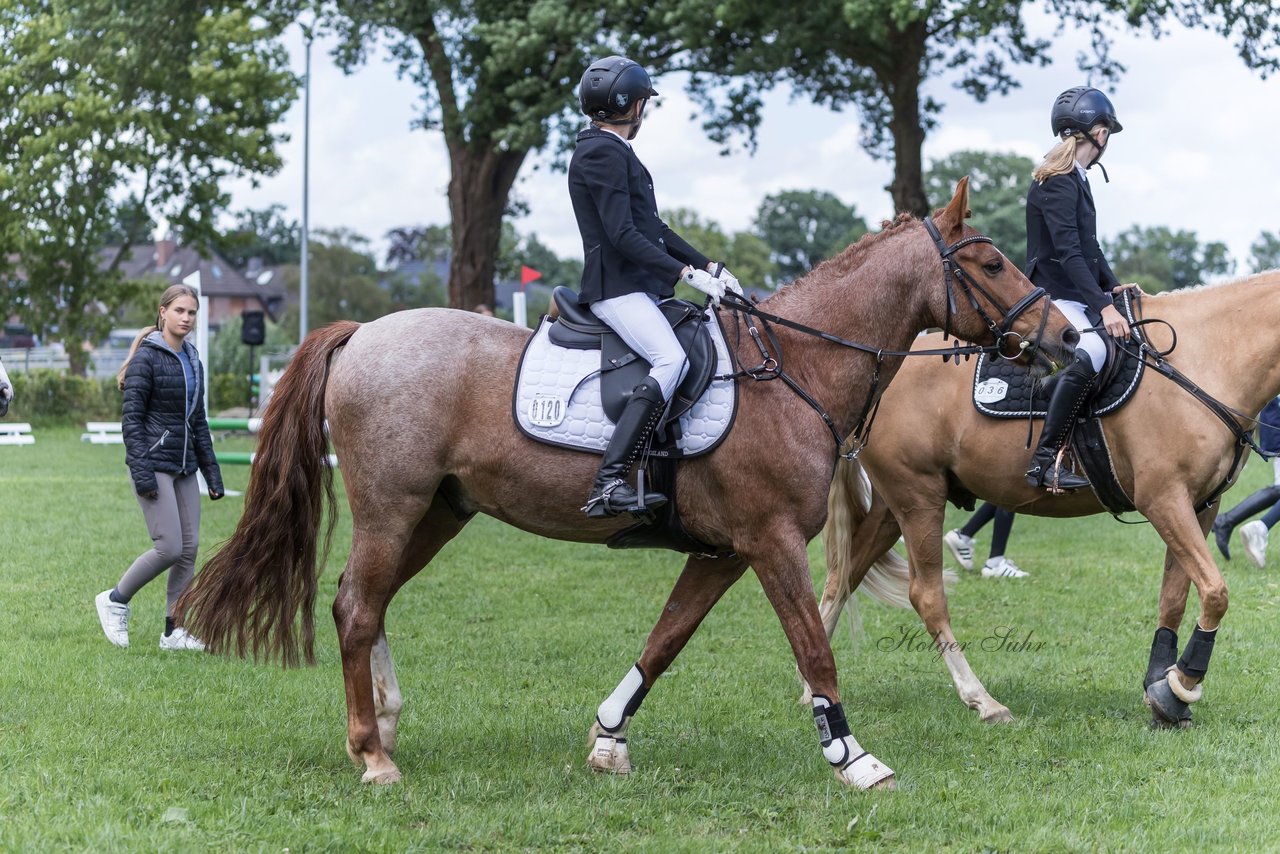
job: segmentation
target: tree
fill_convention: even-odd
[[[284,50],[275,42],[281,23],[254,15],[234,0],[174,3],[163,0],[133,0],[125,16],[114,1],[1,0],[0,5],[0,239],[0,263],[8,266],[0,314],[15,313],[40,336],[65,343],[74,373],[84,374],[89,359],[84,345],[98,342],[112,326],[112,313],[138,289],[124,282],[118,267],[134,246],[148,240],[151,220],[162,216],[189,244],[208,242],[227,199],[219,185],[227,177],[275,172],[278,166],[276,125],[297,90]]]
[[[555,142],[567,145],[579,120],[574,90],[589,58],[621,51],[657,69],[677,48],[655,32],[663,19],[648,7],[628,0],[330,0],[323,20],[341,39],[334,58],[347,70],[363,62],[372,42],[386,40],[401,72],[421,86],[425,104],[420,126],[442,132],[451,167],[448,192],[451,220],[452,249],[448,279],[450,305],[461,308],[494,303],[493,278],[500,247],[504,213],[509,209],[511,189],[528,154]],[[625,28],[625,35],[610,33],[612,27]]]
[[[960,151],[932,163],[925,177],[925,188],[933,207],[940,207],[949,201],[959,180],[967,175],[970,179],[970,202],[973,225],[993,240],[995,244],[1008,258],[1021,268],[1026,257],[1026,194],[1035,164],[1031,159],[1018,155],[976,151]]]
[[[310,246],[309,291],[309,318],[315,329],[338,320],[371,321],[393,311],[392,297],[380,284],[381,275],[375,260],[368,250],[369,240],[346,229],[316,232]],[[290,267],[284,273],[286,286],[296,297],[300,284],[300,270]],[[296,328],[296,308],[290,310],[291,317],[281,323],[286,328]]]
[[[713,260],[723,262],[738,279],[743,288],[770,289],[777,286],[778,273],[768,245],[758,236],[750,232],[739,232],[727,236],[718,224],[702,220],[695,210],[680,208],[663,213],[663,220],[693,246]],[[690,288],[679,286],[678,296],[701,303],[703,296]]]
[[[860,114],[865,146],[873,155],[894,160],[894,177],[889,188],[896,210],[923,216],[929,209],[922,178],[922,145],[943,104],[922,92],[925,81],[944,74],[956,76],[955,85],[979,101],[1016,87],[1015,65],[1049,63],[1050,40],[1030,36],[1023,9],[1035,5],[1025,0],[817,0],[802,4],[779,3],[774,0],[686,0],[673,11],[685,25],[684,38],[693,48],[688,67],[699,72],[692,88],[707,111],[707,126],[723,142],[736,130],[745,130],[751,139],[760,121],[763,91],[784,85],[834,109],[855,105]],[[1172,22],[1234,36],[1239,54],[1248,66],[1267,72],[1280,67],[1280,11],[1264,0],[1046,0],[1047,9],[1060,20],[1088,30],[1094,54],[1079,56],[1081,70],[1101,84],[1115,79],[1124,68],[1111,56],[1111,30],[1122,25],[1159,35]]]
[[[542,243],[535,234],[530,234],[519,241],[511,260],[515,275],[519,276],[521,266],[527,266],[538,271],[542,277],[537,282],[548,287],[565,286],[578,290],[581,281],[583,264],[579,258],[562,259],[549,247]]]
[[[1267,270],[1280,269],[1280,234],[1269,232],[1262,232],[1257,239],[1251,246],[1251,271],[1255,273]]]
[[[247,209],[239,212],[231,229],[214,237],[212,248],[242,271],[253,258],[266,267],[300,263],[301,253],[301,228],[298,220],[287,220],[284,216],[284,205],[275,204],[260,210]]]
[[[1194,232],[1183,230],[1174,232],[1166,226],[1144,227],[1135,225],[1112,241],[1103,241],[1103,248],[1120,282],[1137,281],[1147,292],[1157,292],[1181,288],[1205,282],[1214,277],[1228,275],[1235,269],[1226,246],[1220,242],[1201,244]]]
[[[771,250],[771,259],[775,264],[779,283],[797,279],[818,263],[839,253],[867,232],[867,224],[852,205],[846,205],[831,193],[815,190],[791,190],[765,197],[757,209],[754,225],[755,232]]]

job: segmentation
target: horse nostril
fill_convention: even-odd
[[[1067,345],[1073,348],[1079,344],[1080,338],[1080,332],[1074,328],[1067,328],[1062,335],[1062,341],[1064,345]]]

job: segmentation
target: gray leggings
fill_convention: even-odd
[[[177,476],[156,471],[157,496],[150,499],[137,495],[154,547],[138,557],[124,573],[116,587],[120,596],[127,602],[146,584],[166,570],[170,569],[167,586],[167,615],[172,616],[177,599],[193,579],[198,543],[200,512],[200,494],[196,475]]]

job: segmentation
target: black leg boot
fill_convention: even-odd
[[[1280,487],[1274,485],[1257,490],[1229,511],[1219,514],[1214,523],[1212,529],[1218,549],[1227,560],[1231,559],[1229,551],[1229,541],[1234,528],[1251,516],[1273,506],[1280,498]]]
[[[646,377],[633,391],[618,420],[591,489],[586,505],[582,508],[589,516],[597,518],[615,516],[625,512],[645,512],[661,506],[667,502],[667,497],[659,493],[646,491],[642,498],[626,480],[633,465],[645,446],[663,414],[665,402],[658,384],[650,377]]]
[[[1091,389],[1096,373],[1087,354],[1079,353],[1075,361],[1059,375],[1048,406],[1039,443],[1033,454],[1031,465],[1025,475],[1030,486],[1042,487],[1055,491],[1069,491],[1089,486],[1088,479],[1067,470],[1059,470],[1055,460],[1059,450],[1067,440],[1076,417]]]

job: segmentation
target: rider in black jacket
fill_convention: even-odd
[[[642,496],[627,482],[628,475],[663,415],[664,407],[688,369],[685,352],[656,304],[659,299],[671,297],[679,279],[705,293],[717,304],[727,289],[742,293],[736,279],[721,266],[718,278],[710,272],[718,267],[680,237],[659,217],[652,178],[630,145],[641,127],[646,101],[657,94],[645,69],[627,57],[611,56],[592,64],[580,80],[579,95],[582,111],[592,119],[592,126],[580,132],[568,175],[570,196],[583,242],[584,260],[580,300],[652,367],[649,374],[633,391],[617,422],[583,510],[595,518],[657,508],[668,501],[662,494],[648,491]]]
[[[1129,324],[1112,303],[1111,291],[1137,285],[1121,285],[1103,255],[1096,233],[1096,211],[1085,171],[1100,160],[1112,135],[1123,130],[1110,99],[1096,88],[1076,87],[1061,94],[1054,103],[1051,118],[1053,132],[1060,140],[1034,172],[1026,207],[1028,256],[1025,273],[1034,284],[1046,288],[1055,305],[1081,333],[1076,360],[1058,376],[1048,407],[1041,436],[1026,475],[1028,483],[1058,493],[1088,486],[1089,480],[1059,466],[1055,458],[1069,437],[1075,418],[1106,358],[1106,344],[1092,328],[1102,325],[1108,334],[1121,339],[1129,336]]]

